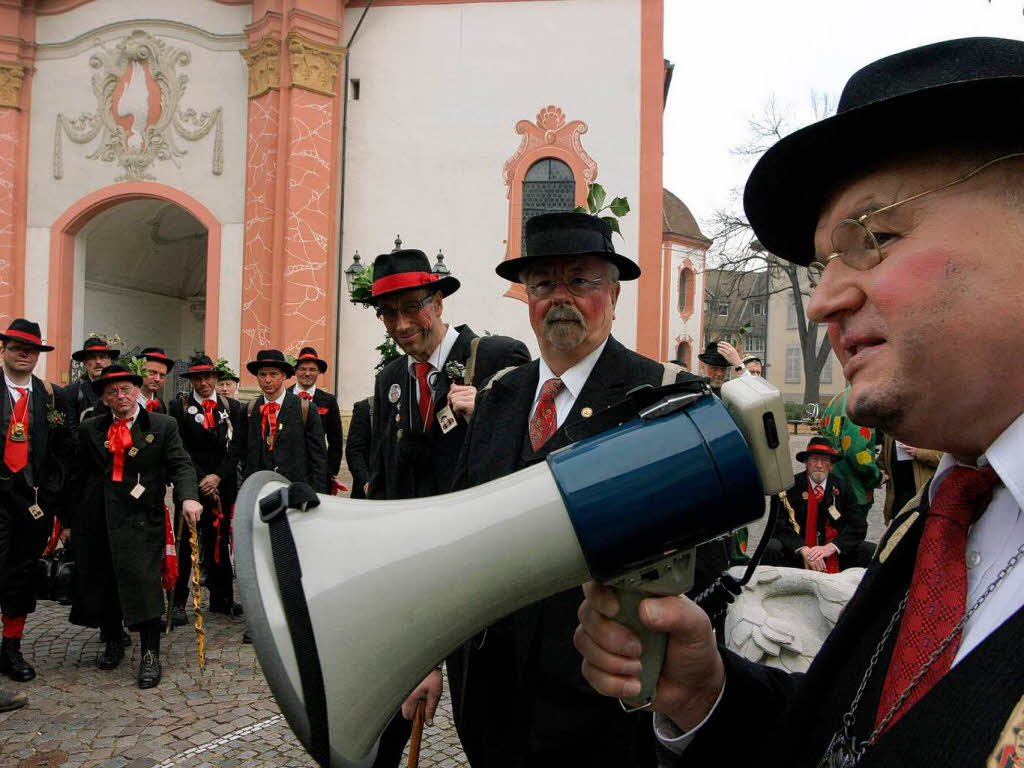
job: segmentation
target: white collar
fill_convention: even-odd
[[[10,389],[24,388],[30,393],[32,389],[32,378],[30,373],[28,382],[24,385],[16,384],[10,379],[5,369],[3,373],[7,387]]]
[[[568,369],[560,376],[556,377],[542,356],[539,360],[539,374],[538,387],[542,387],[543,383],[552,378],[559,378],[574,400],[578,397],[597,362],[607,343],[607,337],[601,344],[585,357]]]
[[[267,398],[265,394],[263,396],[265,403],[275,402],[282,406],[288,392],[288,387],[282,387],[279,395],[276,399],[271,401]]]
[[[452,348],[458,339],[459,334],[450,323],[444,336],[427,361],[434,369],[439,371],[447,360]],[[415,375],[413,366],[417,361],[409,355],[407,359],[408,370],[411,376]]]
[[[293,393],[298,395],[302,392],[308,392],[309,396],[314,396],[317,389],[315,384],[311,386],[308,390],[304,389],[297,382],[293,389]]]
[[[127,427],[131,429],[141,410],[141,408],[137,402],[135,410],[131,416],[127,418]],[[112,413],[112,415],[115,421],[121,418]]]
[[[193,390],[191,394],[192,399],[199,405],[206,401],[213,401],[219,408],[219,401],[217,400],[216,391],[213,395],[201,399],[197,396],[195,391]]]

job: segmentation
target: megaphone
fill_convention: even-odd
[[[236,500],[235,563],[246,619],[263,672],[290,726],[320,765],[359,766],[372,762],[377,737],[407,696],[439,660],[487,626],[522,607],[593,578],[642,592],[686,591],[692,579],[692,549],[764,514],[764,496],[793,484],[781,395],[761,378],[745,377],[725,384],[720,401],[702,384],[687,383],[634,391],[628,401],[602,415],[615,426],[550,454],[545,461],[470,490],[404,501],[376,501],[306,496],[288,501],[289,481],[273,472],[258,472],[245,481]],[[601,427],[602,413],[588,420]]]

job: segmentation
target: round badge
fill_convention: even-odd
[[[395,420],[396,422],[400,422],[401,421],[401,417],[400,414],[396,413],[395,416]]]
[[[194,415],[198,413],[198,408],[195,406],[190,406],[187,410],[188,413]]]
[[[204,422],[204,416],[199,414],[198,414],[194,417],[197,424],[203,424]]]
[[[395,383],[396,384],[392,384],[389,390],[388,395],[389,402],[393,404],[398,402],[401,396],[401,388],[399,384]]]
[[[588,407],[584,407],[581,411],[581,416],[584,418],[588,418],[592,416],[593,412],[592,408]]]

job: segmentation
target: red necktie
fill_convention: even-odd
[[[148,412],[152,412],[158,410],[160,404],[158,398],[152,398],[147,400],[145,408]]]
[[[107,430],[107,442],[108,450],[113,454],[114,460],[111,479],[115,482],[123,481],[124,452],[132,447],[132,440],[130,430],[128,426],[128,419],[115,419]]]
[[[557,417],[554,399],[563,386],[562,380],[555,378],[550,378],[543,384],[536,408],[529,425],[529,433],[532,447],[535,452],[541,448],[557,430]]]
[[[309,392],[300,390],[297,393],[299,397],[304,399],[308,401],[313,401],[313,396]]]
[[[978,518],[985,507],[998,477],[990,467],[979,469],[956,465],[943,481],[926,516],[906,606],[885,680],[876,718],[876,726],[885,716],[940,644],[953,630],[965,613],[967,586],[966,563],[966,540],[968,527]],[[958,650],[960,638],[954,638],[915,686],[887,726],[891,726],[949,670]]]
[[[418,405],[422,423],[425,431],[429,430],[433,408],[432,393],[427,378],[432,366],[429,362],[418,362],[413,365],[418,384],[419,394]]]
[[[23,469],[28,463],[28,441],[29,433],[27,388],[15,387],[21,396],[14,405],[5,444],[4,461],[13,473]],[[20,440],[12,439],[17,429],[20,434]]]
[[[204,410],[204,427],[209,430],[215,429],[216,421],[214,413],[217,407],[216,401],[208,400],[204,400],[201,404]]]
[[[269,448],[273,450],[274,444],[274,440],[277,430],[277,414],[280,408],[279,404],[275,402],[262,404],[260,410],[261,416],[262,436],[266,441]]]

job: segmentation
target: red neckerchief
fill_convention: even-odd
[[[264,440],[267,440],[268,448],[273,451],[273,444],[276,437],[277,427],[277,416],[280,406],[277,402],[269,402],[260,405],[261,419],[261,430]]]
[[[107,436],[107,443],[108,449],[114,456],[112,475],[111,479],[115,482],[123,482],[124,453],[132,447],[132,438],[128,423],[129,419],[123,419],[115,418],[108,429]]]

